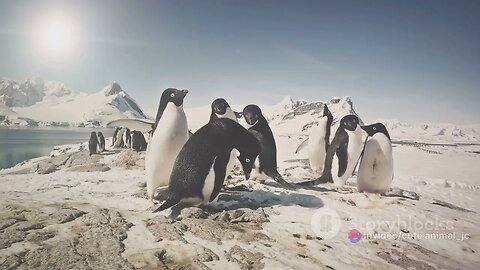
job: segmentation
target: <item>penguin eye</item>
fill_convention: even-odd
[[[170,96],[173,98],[175,96],[174,92],[173,94],[172,92]]]
[[[247,158],[244,160],[248,163],[250,163],[250,159],[248,158]]]
[[[373,126],[373,130],[376,130],[378,128],[374,127]]]

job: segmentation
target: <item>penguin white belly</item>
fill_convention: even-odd
[[[147,146],[146,162],[147,186],[147,192],[150,198],[153,198],[156,188],[163,186],[168,186],[175,159],[183,146],[188,139],[188,129],[186,117],[182,107],[176,107],[173,103],[169,103],[165,109],[163,114],[154,133]]]
[[[353,173],[353,172],[361,154],[363,148],[362,133],[361,127],[358,125],[356,129],[353,131],[346,130],[348,137],[348,146],[347,151],[348,153],[347,166],[344,174],[339,177],[338,174],[338,159],[333,158],[335,163],[333,163],[337,166],[334,170],[332,165],[332,174],[334,185],[335,187],[339,188],[343,187],[348,179]]]
[[[310,167],[314,173],[321,173],[323,169],[324,165],[326,152],[325,145],[326,126],[328,121],[327,117],[320,118],[318,126],[312,129],[309,136],[308,145],[308,152]]]
[[[393,179],[393,163],[392,148],[390,140],[383,134],[378,133],[368,139],[365,148],[364,153],[359,166],[357,181],[357,186],[360,193],[364,191],[368,192],[385,194],[389,190]]]
[[[267,180],[269,177],[265,174],[260,172],[259,168],[260,166],[259,161],[259,157],[257,157],[254,164],[254,168],[252,170],[250,178],[252,180],[260,181],[261,182]]]
[[[217,157],[215,157],[215,159],[214,159],[210,169],[209,172],[204,181],[204,184],[202,189],[203,201],[204,203],[208,203],[209,201],[215,185],[215,176],[214,165]]]

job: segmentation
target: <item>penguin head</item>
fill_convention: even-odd
[[[213,112],[219,115],[224,115],[226,112],[228,107],[229,109],[230,107],[230,106],[226,100],[222,98],[217,98],[217,99],[213,101],[211,107]]]
[[[259,149],[258,152],[252,151],[242,151],[240,155],[237,157],[239,160],[242,166],[245,176],[246,180],[249,180],[250,175],[255,162],[255,160],[258,155],[260,151]]]
[[[256,105],[250,104],[251,105],[247,105],[243,110],[242,114],[248,124],[252,126],[256,124],[262,114],[262,112],[260,108]]]
[[[98,132],[98,135],[99,137],[103,137],[103,133],[102,132]]]
[[[182,105],[183,105],[183,101],[188,92],[188,90],[184,89],[185,90],[180,90],[173,88],[169,88],[165,90],[164,91],[161,97],[161,103],[165,102],[165,104],[169,102],[173,103],[178,107]]]
[[[381,123],[376,123],[374,124],[373,124],[365,126],[361,126],[362,129],[366,132],[367,132],[368,136],[372,136],[376,134],[377,133],[382,133],[390,139],[389,133],[388,132],[385,126]]]
[[[93,131],[91,133],[90,139],[96,139],[97,137],[96,133]]]
[[[353,115],[346,115],[348,116],[344,116],[341,120],[340,127],[341,127],[350,131],[354,131],[359,123],[359,120],[357,116]]]

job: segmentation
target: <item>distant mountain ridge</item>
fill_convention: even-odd
[[[128,95],[117,82],[113,82],[97,93],[89,94],[72,90],[63,83],[51,81],[45,81],[39,78],[31,78],[21,82],[5,79],[0,79],[0,125],[35,126],[35,125],[46,126],[102,126],[112,120],[120,118],[139,118],[143,119],[147,117],[133,98]]]

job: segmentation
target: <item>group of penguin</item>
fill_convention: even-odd
[[[114,132],[112,139],[111,147],[116,148],[130,148],[138,152],[141,151],[145,151],[147,148],[147,143],[145,138],[142,132],[136,130],[130,131],[130,128],[117,127]],[[102,153],[105,149],[105,138],[102,132],[91,132],[91,133],[88,145],[89,145],[89,152],[90,156],[93,154]]]
[[[91,132],[90,137],[88,144],[89,150],[89,155],[100,153],[104,151],[105,151],[105,138],[102,132],[97,132],[99,133],[93,132]]]
[[[145,163],[147,179],[147,195],[154,204],[159,203],[156,199],[157,188],[168,186],[166,199],[153,212],[165,210],[180,203],[193,204],[209,203],[216,199],[227,177],[235,164],[241,166],[246,179],[264,180],[271,178],[285,188],[294,189],[292,185],[283,179],[277,169],[277,150],[273,133],[260,108],[252,104],[245,107],[242,112],[234,112],[224,98],[217,98],[211,105],[211,114],[208,123],[192,134],[189,130],[183,104],[188,91],[169,88],[162,92],[155,122],[136,119],[120,119],[108,123],[106,127],[128,127],[151,134],[146,151]],[[391,156],[391,145],[388,133],[383,125],[379,123],[373,125],[360,127],[358,118],[353,115],[343,117],[331,143],[329,139],[333,117],[325,105],[323,115],[319,122],[318,128],[303,145],[308,144],[310,162],[313,170],[318,172],[323,168],[322,176],[316,180],[300,183],[300,186],[331,182],[337,187],[342,187],[346,180],[353,172],[362,153],[363,157],[359,167],[358,179],[362,178],[363,185],[358,190],[383,193],[389,188],[393,175],[393,162]],[[368,133],[366,143],[362,142],[361,128]],[[238,123],[241,116],[245,120],[247,128]],[[378,181],[389,182],[379,186]],[[388,143],[381,137],[386,136]]]
[[[131,130],[127,127],[117,127],[114,132],[112,139],[112,147],[116,148],[120,148],[124,147],[126,148],[130,148],[138,152],[141,151],[145,151],[147,148],[147,143],[144,135],[141,131],[135,130]]]

